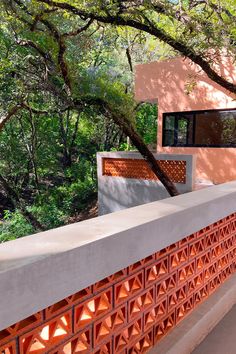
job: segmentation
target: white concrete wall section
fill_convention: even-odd
[[[236,211],[236,181],[221,185],[136,207],[34,235],[0,245],[0,330],[5,328],[52,304],[124,268],[183,238]]]
[[[159,181],[108,176],[103,175],[102,166],[102,158],[109,158],[142,159],[144,158],[137,152],[104,152],[100,153],[97,153],[97,163],[98,185],[98,199],[99,215],[103,215],[120,210],[155,201],[170,197],[164,186]],[[175,154],[154,154],[157,160],[186,161],[186,184],[176,183],[177,190],[182,194],[194,190],[195,174],[195,156],[191,155]]]

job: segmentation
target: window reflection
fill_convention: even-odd
[[[207,146],[218,147],[223,146],[225,147],[236,146],[236,110],[229,110],[225,111],[209,111],[187,112],[164,114],[163,146]]]

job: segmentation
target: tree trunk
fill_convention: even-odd
[[[122,113],[118,112],[111,107],[107,102],[100,98],[87,97],[82,100],[84,101],[78,101],[74,100],[74,109],[78,106],[81,111],[81,102],[91,105],[97,106],[97,107],[104,116],[114,121],[119,127],[124,134],[129,137],[131,141],[143,157],[150,167],[153,172],[164,186],[170,196],[176,196],[180,194],[177,189],[166,173],[162,169],[158,162],[155,158],[153,154],[143,140],[141,136],[137,133],[132,124]]]
[[[163,171],[158,162],[155,158],[153,154],[145,143],[141,137],[135,130],[132,125],[129,121],[119,114],[112,112],[112,109],[105,103],[106,112],[110,117],[130,139],[134,145],[149,165],[153,172],[164,186],[170,195],[171,196],[175,196],[179,195],[179,194],[173,182],[169,178],[167,174]]]

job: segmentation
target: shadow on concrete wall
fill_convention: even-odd
[[[139,100],[144,100],[158,101],[161,108],[164,112],[171,112],[185,110],[223,108],[227,108],[229,104],[236,106],[235,102],[233,102],[233,95],[214,82],[209,79],[205,73],[197,66],[189,60],[178,57],[170,60],[141,65],[137,66],[136,79],[136,98]],[[236,71],[233,63],[229,60],[225,60],[219,63],[218,71],[232,82],[236,80]]]
[[[198,152],[198,159],[199,163],[197,164],[198,174],[200,174],[206,178],[209,178],[209,175],[212,176],[212,183],[217,184],[227,182],[236,179],[236,148],[212,148],[208,150],[201,147]]]
[[[236,148],[208,148],[174,147],[164,147],[166,148],[161,148],[161,152],[166,152],[170,154],[189,154],[196,155],[196,181],[202,180],[206,180],[210,181],[214,184],[224,183],[236,179]]]
[[[144,204],[170,197],[168,193],[163,186],[159,182],[155,181],[139,180],[129,179],[114,177],[109,177],[105,179],[104,178],[102,183],[99,184],[98,202],[99,208],[99,215],[102,215],[120,210]]]

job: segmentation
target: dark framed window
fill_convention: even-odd
[[[236,147],[236,109],[231,110],[211,110],[187,112],[183,112],[167,113],[163,114],[163,146],[204,147]]]

